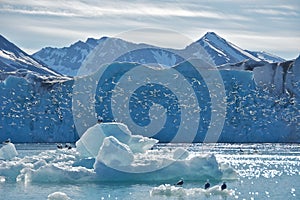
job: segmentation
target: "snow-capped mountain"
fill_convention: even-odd
[[[68,47],[58,48],[46,47],[37,52],[32,55],[35,59],[39,60],[45,63],[63,74],[71,76],[76,76],[83,62],[92,51],[97,45],[98,51],[98,60],[101,60],[102,63],[110,63],[111,61],[126,62],[138,62],[142,64],[147,63],[147,64],[152,63],[160,64],[164,66],[171,66],[178,63],[175,58],[170,55],[171,53],[161,48],[146,44],[138,44],[126,41],[121,39],[115,38],[103,37],[99,39],[94,39],[90,38],[86,40],[86,42],[79,41],[75,43]]]
[[[36,60],[12,43],[7,40],[7,39],[0,35],[0,72],[7,72],[22,71],[26,71],[41,75],[54,76],[60,76],[62,75],[49,68],[39,61]]]
[[[100,43],[106,39],[106,37],[104,37],[98,40],[92,38],[88,38],[85,42],[79,41],[69,46],[70,47],[56,48],[48,47],[44,48],[37,52],[32,55],[35,59],[39,60],[51,67],[55,70],[65,75],[75,76],[77,73],[78,68],[80,67],[82,63],[90,52]]]
[[[262,51],[249,51],[247,50],[245,51],[256,57],[264,61],[271,63],[279,62],[283,62],[286,60],[278,56]]]
[[[198,43],[206,50],[211,57],[213,61],[217,66],[228,63],[234,63],[242,61],[246,59],[250,59],[252,60],[259,61],[261,60],[257,58],[233,44],[227,41],[213,32],[208,32],[199,40],[192,44],[190,45],[194,45]]]
[[[280,62],[284,61],[283,59],[264,52],[253,52],[242,49],[232,43],[227,41],[213,32],[207,32],[202,38],[195,42],[180,50],[161,48],[146,44],[137,44],[125,41],[121,39],[104,37],[100,39],[94,39],[90,38],[85,42],[80,41],[75,43],[68,47],[60,48],[55,48],[47,47],[42,49],[34,54],[33,57],[45,63],[63,74],[71,76],[76,76],[79,68],[92,50],[96,47],[102,51],[97,54],[102,57],[104,63],[108,62],[110,58],[118,58],[113,60],[124,62],[137,62],[143,64],[157,64],[163,67],[170,67],[190,58],[199,58],[204,59],[217,66],[230,63],[235,63],[243,61],[247,59],[255,61]]]

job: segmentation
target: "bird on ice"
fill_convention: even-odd
[[[61,143],[56,145],[58,149],[63,149],[63,145]]]
[[[70,143],[66,143],[65,146],[66,149],[72,149],[72,147]]]
[[[11,143],[11,139],[9,138],[3,142],[3,144],[7,144]]]
[[[204,186],[205,189],[208,189],[210,186],[209,180],[207,180]]]
[[[176,184],[176,185],[181,186],[182,186],[184,182],[183,179],[180,179]]]
[[[221,186],[221,190],[223,190],[227,188],[227,186],[225,182],[223,182],[223,184]]]

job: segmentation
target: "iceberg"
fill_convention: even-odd
[[[113,123],[103,123],[97,124],[89,128],[76,143],[77,150],[82,157],[92,157],[96,158],[105,138],[109,136],[112,136],[117,139],[121,142],[128,145],[130,149],[133,153],[140,153],[144,152],[152,147],[158,142],[158,140],[145,137],[138,135],[132,135],[130,131],[126,125],[121,123],[111,122]]]
[[[152,139],[138,135],[132,135],[126,125],[121,123],[101,123],[95,125],[87,130],[76,144],[79,153],[81,157],[88,156],[96,159],[93,166],[97,179],[103,181],[119,181],[147,182],[165,180],[176,180],[183,177],[187,180],[203,180],[208,178],[217,180],[221,179],[223,173],[214,155],[190,155],[188,151],[182,148],[175,149],[174,151],[162,153],[157,150],[150,150],[159,140]],[[84,165],[85,162],[80,162]]]
[[[182,178],[186,181],[199,181],[209,179],[216,182],[224,179],[228,180],[236,179],[236,174],[235,170],[218,162],[216,158],[213,154],[202,154],[191,152],[181,147],[174,149],[152,147],[159,141],[138,135],[133,135],[127,128],[127,126],[121,123],[103,123],[97,124],[87,130],[81,139],[76,143],[80,148],[48,150],[35,155],[19,157],[9,160],[12,156],[5,156],[5,160],[0,160],[0,181],[5,182],[10,182],[14,181],[18,182],[53,183],[75,183],[98,182],[121,182],[140,183],[158,182],[162,183],[167,181],[174,182]],[[10,143],[3,147],[9,149],[10,155],[16,155],[11,153],[13,153],[14,145]]]
[[[18,154],[17,150],[16,149],[14,144],[10,142],[6,144],[4,144],[4,146],[0,148],[0,160],[9,160],[17,156]]]
[[[184,178],[185,180],[194,181],[205,180],[208,178],[212,180],[218,180],[222,179],[222,172],[214,155],[202,155],[192,156],[185,159],[176,160],[171,157],[173,157],[172,153],[170,154],[160,154],[162,153],[155,154],[155,152],[149,153],[141,155],[134,155],[134,160],[126,165],[117,165],[115,161],[113,165],[106,165],[106,160],[102,160],[97,157],[94,167],[95,172],[98,180],[113,182],[115,181],[120,182],[146,182],[169,181],[175,182],[179,179]],[[123,164],[126,162],[126,158],[121,157],[117,158],[122,160],[118,162]],[[105,150],[109,152],[109,149]]]

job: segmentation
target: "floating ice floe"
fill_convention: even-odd
[[[68,197],[65,193],[61,192],[55,192],[48,195],[48,200],[70,200],[72,199]]]
[[[234,170],[230,171],[229,168],[223,172],[218,163],[214,155],[189,155],[188,151],[182,148],[177,149],[172,152],[162,152],[149,149],[158,141],[145,137],[131,134],[126,125],[119,123],[105,123],[103,124],[98,124],[87,130],[76,144],[77,145],[77,149],[81,155],[90,155],[96,158],[93,168],[94,168],[97,178],[103,181],[125,181],[144,182],[164,180],[176,180],[183,177],[187,180],[200,180],[208,177],[217,180],[222,178],[223,173],[230,172],[230,174],[235,176]],[[227,173],[227,177],[231,177]],[[89,146],[90,142],[93,145]],[[97,157],[95,155],[97,151]]]
[[[0,160],[9,160],[17,156],[18,154],[16,150],[15,145],[13,143],[9,142],[9,143],[4,144],[4,146],[0,148]]]
[[[150,195],[153,196],[173,196],[177,197],[190,196],[201,196],[205,195],[206,196],[217,195],[226,196],[230,196],[234,195],[234,190],[229,189],[221,190],[220,186],[214,186],[208,189],[196,188],[186,188],[175,186],[168,184],[163,184],[165,185],[161,185],[150,190]]]
[[[47,183],[52,182],[58,183],[99,182],[107,181],[114,182],[154,182],[175,181],[183,177],[185,181],[197,181],[209,179],[211,180],[232,179],[236,179],[236,172],[232,168],[217,162],[216,157],[212,154],[194,154],[190,153],[184,148],[171,149],[167,148],[152,148],[158,141],[153,139],[137,135],[132,135],[125,124],[118,123],[104,123],[97,124],[87,130],[81,138],[76,144],[78,148],[66,149],[48,150],[35,155],[31,155],[23,157],[17,157],[11,160],[0,160],[0,176],[8,181],[27,182],[43,182]]]
[[[0,183],[2,183],[6,181],[5,177],[4,176],[0,176]]]

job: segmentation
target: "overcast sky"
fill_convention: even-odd
[[[288,59],[296,58],[300,52],[300,0],[214,0],[162,1],[158,0],[130,1],[67,0],[0,0],[0,14],[1,34],[27,52],[32,53],[46,46],[59,47],[67,46],[79,40],[85,41],[88,37],[100,38],[104,36],[116,36],[129,30],[151,27],[158,29],[167,29],[181,33],[191,39],[186,41],[180,41],[174,46],[174,41],[168,46],[182,48],[192,41],[196,41],[209,31],[213,31],[227,40],[244,49],[266,51]],[[161,32],[159,36],[163,46],[167,46],[170,39],[168,32]],[[135,42],[152,42],[150,41],[140,41],[138,37]]]

